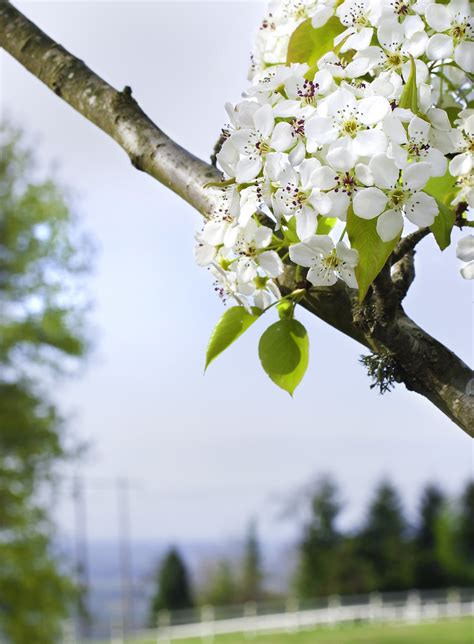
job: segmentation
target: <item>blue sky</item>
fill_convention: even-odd
[[[369,380],[357,360],[363,348],[303,311],[298,315],[310,332],[311,356],[309,371],[293,399],[274,387],[260,368],[256,349],[259,335],[271,319],[259,322],[203,375],[203,358],[209,334],[224,309],[212,290],[209,274],[194,265],[192,248],[199,217],[190,207],[147,176],[135,171],[121,150],[2,52],[0,56],[4,111],[25,128],[34,144],[39,162],[72,188],[74,205],[100,249],[90,287],[95,304],[96,351],[81,376],[61,386],[56,395],[62,409],[72,417],[71,430],[92,445],[79,471],[91,480],[129,476],[134,482],[131,503],[134,536],[146,538],[224,538],[241,533],[249,516],[259,515],[264,536],[276,538],[292,532],[275,519],[281,499],[314,476],[329,471],[340,481],[346,502],[345,522],[356,522],[376,480],[387,474],[398,484],[411,510],[421,485],[428,480],[437,481],[455,493],[473,470],[470,440],[426,401],[400,387],[383,398],[369,389]],[[257,2],[133,2],[17,2],[19,8],[117,88],[130,84],[143,109],[171,136],[201,157],[208,157],[225,119],[224,102],[237,100],[245,86],[250,43],[265,6]],[[471,285],[460,278],[453,246],[441,255],[430,238],[421,243],[417,256],[417,279],[406,301],[406,310],[416,321],[468,361],[472,359]],[[116,510],[111,489],[89,491],[89,532],[92,537],[115,537]],[[57,509],[58,522],[66,533],[71,529],[72,507],[66,494]]]

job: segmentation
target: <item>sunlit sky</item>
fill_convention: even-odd
[[[412,512],[422,483],[434,479],[455,494],[473,470],[470,439],[425,400],[401,387],[382,398],[369,388],[369,381],[358,360],[363,348],[305,312],[297,313],[310,332],[311,356],[309,371],[293,399],[274,387],[260,368],[256,349],[259,336],[275,314],[257,324],[203,375],[203,358],[209,334],[224,309],[212,290],[210,276],[194,264],[192,248],[199,217],[190,207],[149,177],[134,170],[120,148],[53,94],[4,52],[0,53],[3,112],[24,128],[41,163],[72,189],[74,206],[100,250],[88,285],[95,304],[92,316],[96,348],[81,375],[52,392],[70,421],[70,432],[90,445],[88,455],[76,469],[91,485],[88,490],[89,533],[92,538],[113,538],[116,533],[116,509],[112,483],[119,475],[132,481],[131,505],[132,531],[136,538],[183,539],[222,539],[241,534],[249,517],[257,515],[264,538],[280,538],[292,532],[276,518],[284,496],[320,473],[331,472],[341,484],[346,505],[345,523],[357,521],[376,481],[386,474],[397,484]],[[225,119],[224,102],[237,100],[244,89],[251,41],[265,5],[257,2],[99,2],[16,2],[24,13],[116,87],[130,85],[141,106],[167,133],[204,159],[208,157]],[[453,246],[441,254],[429,238],[420,245],[417,260],[418,277],[406,301],[406,309],[416,321],[468,361],[472,359],[471,285],[461,279]],[[62,531],[71,531],[74,510],[66,493],[55,511]]]

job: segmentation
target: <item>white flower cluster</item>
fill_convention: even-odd
[[[474,110],[468,107],[473,95],[469,74],[474,72],[473,18],[466,0],[453,0],[448,4],[419,0],[285,0],[271,3],[269,13],[261,25],[252,62],[251,85],[238,105],[226,107],[230,120],[217,160],[225,175],[222,201],[198,235],[196,258],[201,266],[210,266],[217,282],[216,289],[249,307],[249,300],[262,309],[280,296],[275,280],[282,274],[285,262],[291,261],[311,284],[329,286],[341,278],[351,287],[358,287],[354,273],[359,253],[344,242],[345,230],[335,242],[328,234],[337,219],[345,222],[349,211],[364,220],[375,220],[378,236],[386,243],[399,237],[407,220],[420,227],[432,225],[439,209],[436,199],[424,189],[432,178],[443,178],[448,171],[457,179],[452,207],[474,207],[473,163],[474,141]],[[297,27],[311,18],[313,28],[336,30],[330,48],[314,63],[286,63],[289,40]],[[400,103],[411,77],[415,93],[416,111]]]

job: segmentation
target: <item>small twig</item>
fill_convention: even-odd
[[[429,227],[424,227],[412,233],[401,239],[395,248],[392,254],[391,259],[391,263],[392,265],[396,263],[402,259],[404,255],[413,250],[418,243],[428,235],[431,231]]]

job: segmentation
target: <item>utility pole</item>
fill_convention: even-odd
[[[130,507],[129,500],[129,481],[125,478],[119,478],[116,485],[117,495],[118,523],[119,551],[121,586],[122,626],[123,636],[125,640],[128,634],[133,632],[134,626],[133,585],[132,569],[131,536]]]
[[[80,639],[88,637],[89,631],[89,618],[88,605],[89,581],[89,568],[87,534],[87,511],[86,498],[83,480],[78,476],[73,477],[73,486],[72,490],[74,502],[75,534],[76,568],[76,580],[80,593],[78,600],[77,609],[78,634]]]

